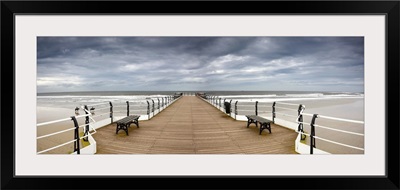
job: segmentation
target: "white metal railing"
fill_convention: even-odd
[[[355,146],[349,145],[342,143],[341,143],[334,141],[326,139],[316,136],[314,136],[314,138],[324,141],[334,144],[346,147],[355,149],[364,151],[364,148],[357,147]],[[300,132],[298,132],[299,134],[304,135],[310,137],[311,137],[311,135],[306,133]]]
[[[110,109],[110,107],[104,107],[102,108],[97,108],[93,111],[97,111],[106,109]],[[114,106],[113,106],[114,108],[116,107]]]
[[[350,134],[354,135],[363,136],[365,135],[361,133],[352,132],[338,129],[333,128],[320,125],[316,125],[316,124],[313,126],[326,129],[339,132]]]
[[[73,128],[69,128],[71,129],[67,129],[60,131],[45,135],[37,137],[37,140],[40,139],[47,137],[53,136],[59,134],[69,131],[76,130]]]
[[[96,133],[95,129],[93,127],[94,132],[92,133],[87,133],[89,134],[81,137],[78,138],[80,139],[75,139],[61,144],[59,145],[54,146],[50,148],[37,152],[37,154],[41,154],[47,152],[61,147],[69,144],[75,142],[79,141]]]
[[[70,121],[74,118],[77,123],[76,119],[85,117],[89,122],[82,125],[75,125],[75,121],[73,128],[66,129],[58,131],[48,134],[40,136],[35,139],[39,140],[42,139],[70,131],[75,130],[75,133],[78,133],[80,128],[85,127],[89,128],[84,130],[85,133],[81,138],[79,134],[76,134],[78,138],[76,139],[53,146],[44,150],[38,151],[37,154],[42,154],[69,144],[75,142],[74,146],[74,150],[78,155],[80,151],[79,140],[90,137],[97,132],[95,127],[92,126],[97,122],[93,118],[100,117],[106,115],[110,115],[111,122],[113,122],[114,113],[124,113],[129,114],[130,111],[138,111],[145,112],[148,116],[147,120],[154,116],[180,98],[175,99],[171,96],[164,96],[166,97],[129,101],[124,102],[128,105],[122,106],[118,105],[113,107],[113,102],[104,102],[80,106],[85,113],[84,115],[74,116],[67,118],[45,122],[37,124],[37,128],[38,127],[55,124],[61,122]],[[121,108],[126,107],[126,111],[114,111],[113,108]],[[143,102],[143,104],[130,105],[129,102]],[[111,110],[103,113],[91,113],[94,112],[99,112],[99,110]],[[97,106],[102,106],[99,108],[94,108]],[[77,112],[79,115],[79,108]],[[88,108],[91,107],[91,109]]]
[[[37,127],[48,125],[61,122],[65,121],[69,121],[72,119],[70,118],[65,118],[63,119],[55,120],[47,122],[45,122],[37,124]],[[78,116],[75,118],[80,118],[91,115],[89,113],[88,115],[84,115]]]
[[[107,113],[98,114],[94,114],[93,118],[96,118],[102,116],[107,115],[114,112],[105,112]]]
[[[363,121],[359,121],[347,119],[332,117],[320,115],[318,116],[321,118],[327,119],[340,121],[353,123],[364,124],[364,123]]]
[[[327,116],[322,115],[305,113],[301,113],[301,115],[312,116],[311,122],[309,123],[301,121],[298,121],[299,125],[309,125],[311,128],[310,134],[308,135],[310,138],[310,154],[313,154],[314,150],[312,150],[316,147],[315,143],[316,145],[315,139],[321,140],[329,143],[353,149],[364,151],[364,148],[351,145],[324,138],[316,135],[316,127],[328,130],[346,134],[350,135],[354,135],[364,137],[364,134],[356,132],[349,131],[341,129],[338,129],[321,125],[316,124],[316,120],[317,118],[321,118],[338,121],[342,122],[346,122],[358,124],[364,124],[364,122],[362,121],[353,120]],[[302,130],[297,131],[303,135],[305,134]]]
[[[298,118],[298,115],[292,115],[284,113],[278,112],[276,112],[274,113],[280,115],[290,117]]]
[[[91,104],[86,105],[88,106],[96,106],[100,105],[109,104],[109,102],[101,102],[103,103]]]
[[[295,109],[291,108],[277,107],[275,106],[276,109],[280,109],[292,111],[298,111]],[[298,106],[298,105],[297,104],[297,106]]]
[[[295,104],[291,103],[281,102],[278,101],[275,103],[280,104],[294,106],[299,106],[299,104]]]
[[[258,113],[272,113],[272,117],[274,124],[277,117],[277,115],[289,117],[296,118],[294,123],[297,123],[297,131],[301,137],[299,140],[304,140],[307,136],[311,138],[310,149],[310,154],[313,154],[313,149],[315,146],[315,139],[316,139],[341,146],[364,151],[364,148],[351,145],[331,140],[315,135],[315,127],[319,128],[329,130],[336,133],[341,133],[363,137],[365,137],[363,133],[356,132],[344,130],[317,124],[315,118],[309,123],[302,121],[304,120],[303,116],[309,116],[313,117],[316,115],[320,118],[332,120],[339,122],[347,122],[357,124],[364,124],[364,122],[355,120],[334,117],[315,114],[304,113],[305,107],[304,105],[277,101],[272,103],[272,111],[267,111],[268,107],[264,106],[258,106],[258,101],[252,102],[254,101],[241,101],[242,105],[238,105],[239,100],[235,100],[233,109],[234,117],[237,120],[238,112],[251,112],[258,116]],[[217,96],[205,96],[204,100],[208,102],[212,105],[219,108],[223,106],[220,105],[221,98]],[[310,134],[304,132],[303,125],[311,126],[312,130]],[[277,112],[276,110],[293,111],[297,114],[291,114],[284,112]],[[277,106],[278,105],[285,105],[285,107]],[[296,108],[289,108],[292,106],[296,106]],[[247,109],[251,107],[255,109]]]
[[[59,131],[44,135],[37,137],[37,140],[60,134],[66,132],[74,130],[76,134],[74,136],[79,137],[79,128],[81,128],[87,126],[89,127],[89,130],[87,134],[77,139],[74,139],[70,141],[54,146],[41,151],[37,152],[37,154],[40,154],[56,149],[74,142],[78,144],[75,145],[74,151],[78,150],[78,154],[80,149],[78,141],[84,138],[88,137],[97,132],[93,127],[92,129],[93,133],[90,133],[90,122],[86,124],[78,126],[74,121],[74,127],[72,128]],[[77,123],[76,119],[78,118],[87,117],[93,121],[95,122],[96,121],[92,118],[90,112],[89,114],[78,116],[73,116],[69,118],[66,118],[37,124],[37,127],[54,124],[57,123],[66,121],[75,120]]]

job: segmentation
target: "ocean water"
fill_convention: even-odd
[[[242,105],[246,104],[250,105],[257,101],[261,104],[265,104],[265,106],[271,106],[274,101],[281,102],[285,102],[297,104],[302,104],[306,106],[306,112],[316,110],[317,107],[320,114],[328,113],[332,116],[341,116],[341,109],[346,110],[350,109],[355,113],[349,119],[354,119],[363,120],[363,111],[364,107],[363,103],[364,93],[336,92],[317,92],[285,91],[200,91],[210,96],[217,96],[225,101],[238,102]],[[154,100],[156,104],[164,98],[168,96],[173,96],[176,91],[98,91],[94,92],[68,92],[46,93],[37,93],[37,118],[43,118],[47,115],[57,115],[53,109],[62,109],[64,114],[66,110],[70,110],[70,113],[74,113],[75,108],[85,105],[90,105],[111,102],[122,107],[126,105],[125,101],[138,102],[144,103],[145,98],[150,98]],[[185,94],[195,94],[199,91],[180,91]],[[350,100],[348,104],[343,104],[343,100]],[[336,111],[332,112],[332,106],[335,106]],[[359,102],[355,106],[354,101]],[[50,113],[45,113],[47,109]],[[325,104],[326,109],[323,108]]]

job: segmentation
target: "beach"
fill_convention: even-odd
[[[263,96],[260,92],[251,94],[251,92],[244,93],[242,92],[235,92],[233,96],[237,99],[241,96],[241,101],[253,101],[257,100],[264,102],[275,100],[280,100],[286,98],[285,102],[305,105],[305,113],[322,115],[364,121],[364,98],[360,96],[319,97],[322,95],[303,95],[303,97],[295,96],[291,97],[284,97],[267,95]],[[162,93],[159,92],[135,94],[116,93],[112,94],[102,95],[101,93],[97,94],[77,94],[73,95],[59,94],[56,95],[52,94],[39,95],[37,99],[37,123],[66,118],[75,115],[75,108],[89,103],[93,104],[101,102],[110,101],[120,102],[121,107],[119,115],[123,115],[126,108],[122,108],[126,99],[132,100],[149,96],[156,97],[160,97],[173,94],[172,92]],[[324,129],[316,129],[316,135],[332,140],[360,147],[364,147],[364,137],[337,133]],[[40,151],[72,140],[74,136],[73,131],[69,131],[63,133],[37,140],[37,150]],[[317,119],[318,124],[359,133],[364,133],[364,126],[357,124],[356,125],[331,121],[323,119]],[[37,127],[37,137],[66,129],[73,128],[73,121],[65,121],[47,126]],[[325,148],[328,152],[337,154],[344,153],[354,153],[359,154],[364,152],[334,145],[317,140],[317,148]],[[45,153],[47,154],[67,154],[73,152],[73,143],[70,144]],[[294,122],[295,118],[280,116],[280,118],[289,120]],[[108,118],[108,114],[97,118],[95,120],[100,120]],[[84,118],[78,119],[79,125],[84,124]],[[310,128],[305,125],[304,130],[309,133]],[[309,122],[311,118],[304,117],[304,122]],[[229,95],[229,92],[219,94],[223,96]],[[81,108],[79,114],[84,114]],[[295,114],[298,112],[290,112]]]

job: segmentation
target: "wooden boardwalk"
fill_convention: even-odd
[[[230,117],[196,96],[184,96],[154,117],[147,121],[139,121],[140,128],[136,128],[134,124],[129,128],[129,136],[122,130],[115,134],[116,124],[112,124],[104,127],[97,130],[97,133],[93,135],[97,143],[97,154],[296,154],[294,148],[295,140],[297,133],[292,130],[272,124],[272,131],[271,135],[267,130],[263,131],[262,135],[259,135],[259,129],[252,124],[246,129],[247,121],[237,121]]]

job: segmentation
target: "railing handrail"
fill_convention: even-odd
[[[109,101],[105,102],[104,102],[93,104],[87,104],[87,106],[95,106],[100,105],[109,104]]]
[[[75,130],[75,128],[70,128],[68,129],[64,129],[66,130],[59,131],[52,133],[40,136],[36,138],[37,140],[40,139],[47,137],[48,137],[58,134],[73,130]]]
[[[321,118],[333,120],[337,120],[340,121],[349,122],[353,123],[364,124],[364,121],[360,121],[356,120],[346,119],[334,117],[327,116],[321,115],[318,116]]]
[[[105,110],[103,109],[109,109],[109,106],[105,107],[97,108],[93,111]]]
[[[106,113],[96,114],[93,116],[91,117],[95,118],[98,117],[109,114],[112,112],[104,112]]]
[[[361,136],[364,136],[364,134],[360,133],[353,132],[344,130],[338,129],[333,128],[320,125],[316,124],[313,126],[322,128],[326,129],[340,132],[350,134]]]
[[[298,118],[298,115],[291,115],[286,113],[276,112],[275,110],[275,113],[280,115],[292,117]]]
[[[336,120],[346,122],[356,123],[360,124],[364,124],[364,121],[353,120],[349,119],[340,118],[328,116],[326,116],[318,114],[318,117],[321,118],[333,120]],[[304,115],[313,117],[312,116],[315,114],[303,113],[301,114]]]
[[[67,121],[71,120],[70,116],[69,118],[67,118],[56,120],[51,121],[47,122],[45,122],[37,124],[37,128],[38,127],[42,126],[56,123],[60,122]],[[84,115],[76,116],[76,118],[86,117],[87,116],[91,116],[91,114],[86,114]]]
[[[294,106],[299,106],[299,104],[290,103],[282,102],[276,100],[276,102],[275,100],[276,104],[280,104]]]
[[[275,106],[276,109],[281,109],[285,110],[296,111],[297,113],[298,109],[291,108],[287,108]]]
[[[322,140],[328,142],[339,145],[344,146],[346,147],[355,149],[364,151],[364,148],[362,148],[346,144],[337,142],[335,141],[330,140],[322,138],[317,136],[312,136],[316,139]],[[310,134],[309,134],[302,132],[297,132],[300,134],[305,135],[310,137]]]

